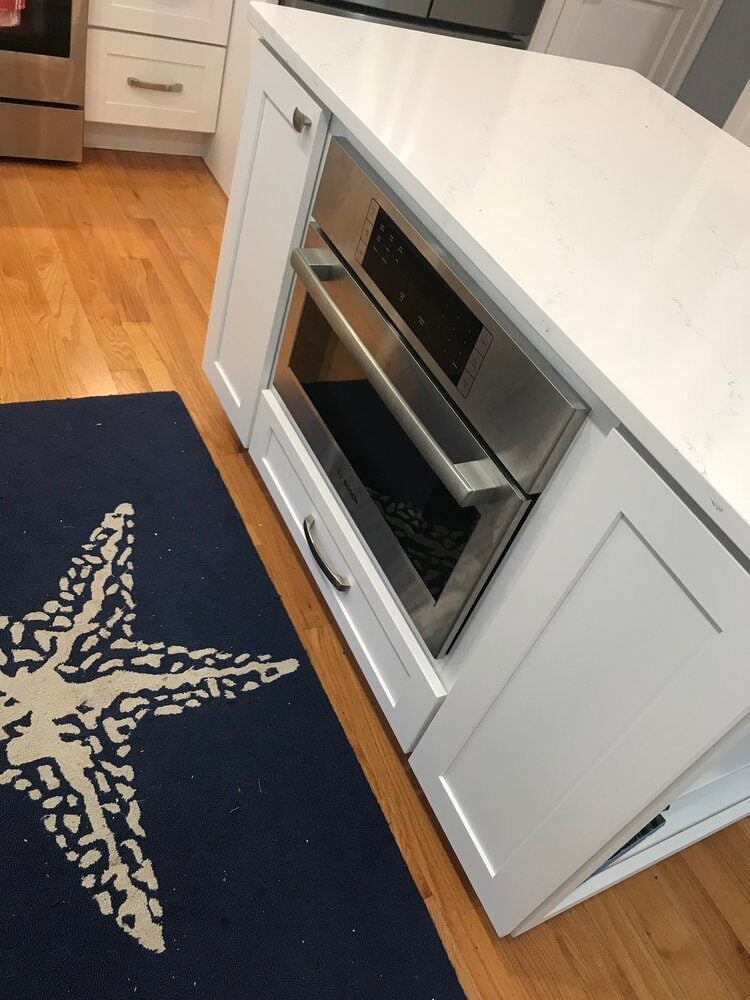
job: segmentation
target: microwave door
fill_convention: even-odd
[[[527,508],[529,501],[508,479],[466,427],[390,323],[313,228],[304,251],[294,253],[293,265],[298,273],[274,383],[328,479],[429,650],[436,656],[444,652]]]
[[[294,250],[291,256],[292,267],[338,338],[358,364],[384,405],[459,506],[468,507],[490,502],[500,496],[507,482],[497,466],[474,440],[457,416],[452,413],[439,390],[433,387],[426,374],[394,332],[389,335],[387,319],[382,318],[382,330],[366,344],[325,286],[337,280],[352,281],[334,253],[327,248]],[[410,397],[419,396],[422,410],[433,412],[445,408],[445,414],[435,416],[443,425],[453,452],[466,455],[463,461],[454,461],[428,428],[402,392],[407,389]],[[374,316],[380,318],[380,314],[371,306]]]

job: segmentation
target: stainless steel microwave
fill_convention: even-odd
[[[328,480],[430,653],[439,657],[450,647],[481,591],[584,420],[587,408],[568,385],[526,346],[507,318],[483,302],[468,278],[425,233],[343,139],[331,141],[305,243],[291,254],[296,279],[273,382]],[[316,550],[310,530],[307,540],[333,586],[346,586]]]

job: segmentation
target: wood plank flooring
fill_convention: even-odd
[[[181,394],[215,461],[301,637],[431,913],[470,1000],[592,1000],[598,998],[701,1000],[749,1000],[750,990],[750,821],[738,824],[517,939],[497,939],[453,861],[402,756],[392,740],[333,623],[252,466],[245,457],[199,366],[226,201],[200,159],[88,150],[82,167],[0,161],[0,401],[14,401],[173,389]],[[0,442],[0,454],[13,442]]]

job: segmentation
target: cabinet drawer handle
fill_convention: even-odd
[[[304,518],[303,525],[303,530],[305,538],[315,561],[326,577],[337,590],[341,592],[347,591],[350,587],[349,581],[331,569],[327,562],[318,549],[312,537],[311,530],[315,522],[314,516],[311,513]]]
[[[179,93],[183,91],[183,84],[178,82],[170,84],[166,84],[146,81],[133,77],[127,77],[127,84],[134,88],[162,92]]]
[[[298,107],[295,107],[292,119],[292,123],[295,130],[300,133],[305,129],[310,127],[312,123],[310,118],[303,113]]]

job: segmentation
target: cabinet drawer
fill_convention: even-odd
[[[273,390],[262,392],[249,450],[290,531],[336,619],[395,734],[404,749],[411,749],[446,694],[428,658],[405,623],[403,615],[375,570],[368,555],[339,506]],[[317,564],[303,530],[303,521],[311,514],[314,522],[309,528],[313,544],[331,569],[346,581],[349,589],[338,591]]]
[[[233,0],[182,0],[178,5],[171,0],[89,0],[89,26],[102,27],[222,45],[227,43]]]
[[[85,116],[87,121],[143,126],[211,133],[215,128],[224,62],[224,50],[214,46],[97,29],[88,30]]]

